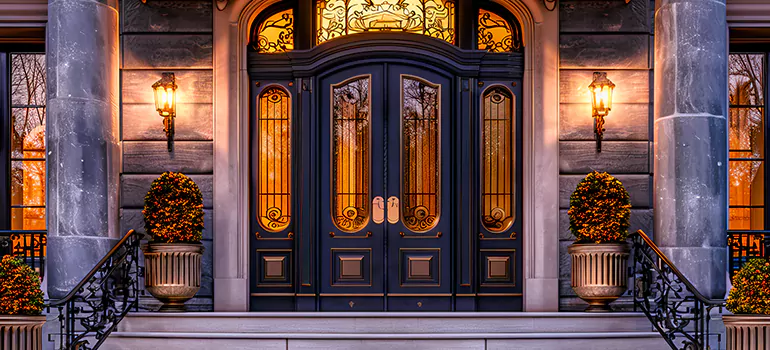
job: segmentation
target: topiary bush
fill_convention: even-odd
[[[770,315],[770,260],[766,258],[756,258],[748,261],[734,276],[732,281],[733,285],[726,302],[726,308],[734,314],[759,314]]]
[[[576,238],[576,243],[617,243],[626,241],[628,234],[630,211],[630,197],[620,181],[608,174],[594,171],[586,176],[577,186],[570,198],[570,208],[568,212],[570,219],[570,230]]]
[[[43,307],[43,293],[40,287],[40,279],[38,273],[31,268],[21,260],[11,255],[5,255],[0,262],[0,315],[28,315],[32,316],[41,314]]]
[[[144,217],[146,233],[153,235],[153,242],[162,243],[200,243],[204,226],[203,221],[203,206],[202,195],[197,185],[188,177],[181,173],[171,172],[165,172],[151,184],[151,188],[145,196]]]

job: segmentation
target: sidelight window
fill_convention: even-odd
[[[278,232],[287,228],[290,223],[292,210],[291,205],[291,147],[291,99],[289,95],[282,87],[269,87],[260,94],[258,123],[259,133],[259,170],[257,175],[259,179],[258,194],[258,212],[259,222],[263,229],[273,232]]]
[[[482,185],[481,207],[483,227],[492,232],[503,232],[511,226],[515,218],[514,213],[514,188],[515,180],[513,163],[515,151],[514,147],[515,141],[513,132],[514,98],[508,89],[498,86],[487,89],[483,96],[482,107],[482,171],[481,175]]]

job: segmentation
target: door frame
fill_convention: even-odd
[[[559,26],[558,11],[547,12],[539,0],[499,0],[498,2],[515,16],[521,25],[526,49],[524,53],[525,70],[523,80],[523,168],[524,256],[525,311],[558,311],[559,241],[558,196],[558,124],[559,102],[558,51]],[[249,237],[248,166],[249,85],[247,47],[251,25],[260,12],[276,2],[275,0],[232,0],[223,9],[214,11],[213,41],[214,49],[214,210],[214,291],[214,310],[219,311],[247,311],[249,307],[249,286],[248,241]]]

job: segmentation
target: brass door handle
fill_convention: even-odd
[[[375,224],[382,224],[385,220],[385,202],[382,196],[376,196],[372,202],[372,219]]]
[[[400,206],[398,197],[394,196],[388,197],[387,208],[387,219],[390,224],[395,224],[399,222],[400,209],[399,211]]]

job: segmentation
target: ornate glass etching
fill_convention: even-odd
[[[478,49],[485,50],[492,52],[506,52],[519,51],[522,46],[522,41],[520,32],[518,27],[512,25],[500,16],[492,12],[480,8],[478,19]]]
[[[286,91],[277,87],[271,87],[262,92],[259,98],[259,118],[258,123],[260,140],[259,159],[259,165],[258,216],[260,224],[265,230],[275,232],[283,230],[289,227],[291,216],[291,99]]]
[[[482,131],[482,194],[481,203],[482,223],[486,229],[492,232],[501,232],[507,230],[514,221],[514,178],[513,169],[514,153],[514,142],[512,116],[516,113],[513,109],[513,97],[507,89],[498,86],[488,89],[483,98],[482,113],[483,122]]]
[[[370,208],[369,194],[370,162],[370,78],[366,76],[357,78],[332,86],[332,153],[332,217],[336,226],[341,230],[348,232],[355,232],[366,226],[369,220]]]
[[[276,13],[268,18],[259,25],[257,32],[256,48],[259,53],[272,53],[283,52],[293,50],[294,46],[293,28],[293,11],[290,9]]]
[[[406,227],[413,231],[423,232],[432,228],[438,223],[440,203],[439,193],[440,183],[440,136],[439,132],[440,100],[440,86],[410,77],[402,77],[402,152],[401,156],[403,169],[402,196],[402,219]]]
[[[455,40],[455,12],[454,1],[450,0],[319,0],[317,4],[317,44],[349,34],[373,31],[396,31],[421,34],[440,39],[453,44]]]

